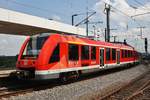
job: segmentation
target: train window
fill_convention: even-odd
[[[127,58],[127,50],[125,50],[125,58]]]
[[[124,58],[124,50],[121,50],[122,54],[122,58]]]
[[[30,38],[24,50],[23,54],[21,58],[23,59],[27,57],[32,57],[37,58],[41,50],[41,49],[43,46],[45,42],[48,38],[49,37],[30,37]]]
[[[60,55],[59,57],[60,52],[59,47],[59,43],[55,48],[53,52],[49,62],[51,63],[56,62],[58,62],[60,59]]]
[[[112,60],[116,60],[116,49],[112,49]]]
[[[129,50],[127,50],[127,59],[129,56]]]
[[[84,60],[88,60],[89,58],[89,46],[81,46],[81,59]]]
[[[74,44],[69,44],[69,49],[68,47],[69,51],[68,49],[69,56],[69,60],[78,60],[79,58],[79,46]]]
[[[106,48],[106,60],[110,60],[110,48]]]
[[[131,57],[131,51],[129,51],[129,57]]]
[[[131,57],[133,57],[133,52],[131,50]]]
[[[43,45],[48,38],[49,37],[37,37],[37,42],[36,44],[37,46],[36,45],[37,49],[41,49]]]
[[[123,50],[123,58],[125,58],[125,50]]]
[[[129,55],[130,52],[131,51],[127,50],[127,57],[130,57],[130,53]]]
[[[128,51],[129,55],[128,57],[132,57],[131,56],[130,50]]]
[[[135,52],[134,50],[132,55],[133,55],[134,58],[135,56]]]
[[[94,60],[96,59],[96,47],[91,47],[91,59]]]
[[[130,57],[130,51],[128,49],[128,57]]]

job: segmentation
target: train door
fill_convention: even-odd
[[[117,51],[117,64],[120,64],[120,51]]]
[[[100,51],[100,66],[104,66],[104,48],[101,48]]]

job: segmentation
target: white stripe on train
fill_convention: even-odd
[[[88,66],[81,67],[69,68],[62,69],[50,70],[42,70],[38,71],[40,70],[37,71],[36,69],[35,74],[36,75],[43,75],[52,74],[56,74],[64,72],[74,71],[83,70],[96,69],[94,68],[102,69],[106,69],[113,68],[118,66],[123,65],[130,63],[138,62],[138,60],[136,61],[132,61],[124,62],[120,62],[120,64],[113,63],[111,64],[106,64],[103,66],[98,65]]]

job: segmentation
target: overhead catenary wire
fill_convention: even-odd
[[[145,8],[145,10],[150,10],[150,8],[145,6],[145,5],[140,2],[136,0],[133,1],[138,4],[143,8]]]
[[[97,13],[95,12],[92,13],[92,14],[88,16],[83,20],[74,26],[79,26],[80,24],[84,22],[89,18],[95,14]]]
[[[150,14],[150,12],[145,12],[147,13],[142,13],[131,16],[132,17],[137,17],[138,16]]]

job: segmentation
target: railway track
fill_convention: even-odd
[[[150,90],[150,80],[143,85],[143,86],[130,96],[126,99],[129,100],[133,100],[134,98],[134,100],[139,98],[140,97],[144,95],[144,92],[148,90],[149,92]],[[150,97],[148,98],[143,98],[146,99],[150,99]]]
[[[57,83],[55,81],[49,82],[51,81],[46,81],[44,82],[43,82],[39,83],[41,82],[37,83],[39,82],[35,83],[36,82],[32,83],[24,84],[16,86],[12,86],[8,88],[6,87],[1,87],[0,90],[0,99],[3,98],[7,98],[11,96],[15,96],[21,94],[29,93],[33,91],[37,91],[49,88],[51,88],[58,85],[60,83],[55,84]],[[52,84],[49,84],[50,83]]]
[[[0,99],[4,97],[7,97],[19,94],[24,93],[32,89],[22,89],[21,88],[21,86],[17,86],[19,87],[8,87],[10,88],[2,87],[0,89]],[[22,87],[23,88],[23,85]]]
[[[5,77],[9,76],[10,73],[16,70],[6,70],[2,69],[1,71],[0,69],[0,77]]]
[[[147,72],[133,80],[129,82],[128,82],[112,91],[111,91],[105,95],[99,98],[102,100],[137,100],[137,99],[141,100],[141,99],[138,98],[143,98],[142,100],[144,99],[144,100],[147,99],[145,100],[150,100],[150,72]],[[146,94],[147,96],[144,96],[145,94],[143,93],[147,92],[147,94]]]
[[[33,91],[37,91],[46,89],[51,88],[57,86],[64,85],[64,84],[64,83],[59,82],[61,81],[55,80],[51,80],[39,82],[38,80],[38,82],[32,81],[34,82],[30,81],[27,81],[13,80],[12,79],[8,77],[8,78],[1,79],[0,84],[0,99],[3,98],[5,98],[16,95],[28,93]],[[116,72],[127,69],[128,68],[122,68],[124,69],[117,68],[119,69],[113,69],[109,70],[106,72],[107,71],[102,71],[99,73],[100,72],[94,73],[91,75],[86,74],[81,76],[78,80],[72,81],[70,81],[66,83],[65,84],[69,84],[69,83],[83,81],[96,77],[102,76],[105,75]],[[20,84],[22,85],[19,85]]]
[[[59,83],[61,82],[56,80],[51,80],[43,82],[43,80],[40,84],[40,82],[31,82],[33,81],[29,82],[17,81],[13,82],[13,80],[8,79],[10,81],[7,83],[7,78],[6,80],[5,78],[4,83],[1,83],[0,81],[0,87],[4,86],[4,88],[0,88],[0,99],[3,98],[8,98],[8,97],[21,94],[30,93],[34,91],[45,90],[43,89],[48,89],[52,88],[56,86],[64,85],[63,83]],[[74,82],[78,82],[83,81],[96,77],[102,76],[113,73],[123,70],[129,69],[130,67],[129,68],[125,68],[121,69],[120,68],[116,69],[107,70],[107,73],[106,71],[102,71],[99,73],[100,72],[94,73],[91,75],[84,75],[79,78],[79,80],[73,81],[66,83],[65,84],[71,83]],[[19,84],[23,84],[19,86],[16,85]],[[9,85],[7,87],[6,83],[7,84]],[[14,87],[9,87],[12,86]]]
[[[21,94],[33,91],[32,87],[31,89],[27,89],[14,91],[9,91],[9,89],[6,89],[0,90],[0,98],[4,98],[17,95],[20,94]]]
[[[0,78],[7,77],[10,75],[8,74],[0,74]]]

